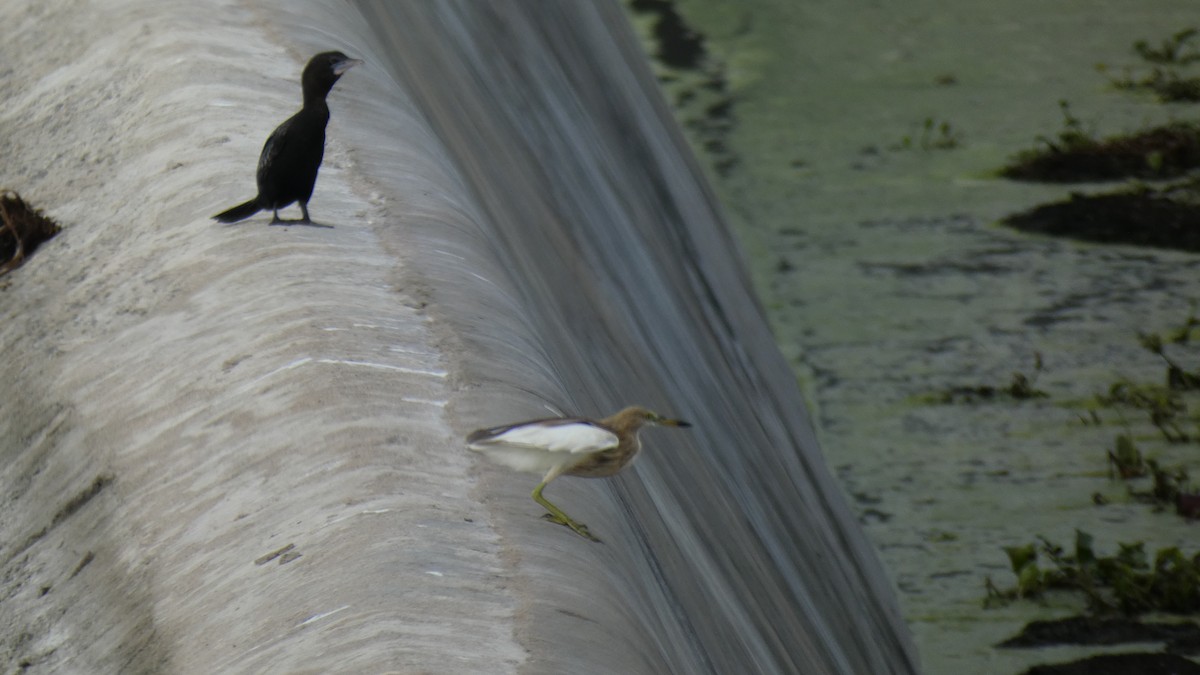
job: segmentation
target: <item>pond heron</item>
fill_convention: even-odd
[[[561,475],[595,478],[612,476],[632,462],[641,447],[637,434],[643,425],[689,427],[689,422],[666,418],[645,408],[635,406],[626,408],[609,417],[597,420],[575,417],[540,419],[477,430],[466,438],[469,449],[483,453],[499,463],[520,471],[544,473],[544,477],[532,492],[532,498],[548,511],[543,518],[568,527],[581,536],[598,542],[585,525],[574,520],[541,495],[548,483]]]

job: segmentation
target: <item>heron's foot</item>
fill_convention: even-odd
[[[544,513],[542,518],[551,522],[566,526],[582,537],[598,543],[603,542],[599,538],[591,534],[587,526],[572,519],[565,516],[560,516],[553,513]]]

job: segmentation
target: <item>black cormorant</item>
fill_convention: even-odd
[[[295,222],[311,223],[306,205],[312,194],[323,155],[326,127],[330,114],[325,98],[340,76],[348,69],[363,62],[336,51],[318,53],[310,59],[302,74],[303,104],[301,110],[276,128],[264,145],[257,168],[257,197],[216,215],[213,219],[225,223],[236,222],[250,217],[261,210],[270,209],[275,213],[271,224]],[[303,217],[298,221],[284,221],[279,218],[278,210],[298,201]]]

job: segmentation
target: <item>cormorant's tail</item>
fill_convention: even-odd
[[[216,215],[212,218],[222,223],[232,223],[240,221],[250,217],[262,210],[259,204],[256,198],[231,208]]]

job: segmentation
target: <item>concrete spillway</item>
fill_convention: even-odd
[[[0,612],[8,670],[106,672],[529,672],[548,673],[913,672],[917,668],[885,577],[826,470],[792,377],[774,346],[718,209],[664,106],[617,4],[481,2],[243,5],[130,2],[78,10],[65,3],[5,4],[0,19],[18,28],[0,50],[12,73],[3,83],[1,178],[67,227],[1,290],[4,399],[0,420],[4,584]],[[638,465],[612,481],[556,481],[549,495],[606,541],[598,546],[542,521],[527,493],[537,478],[510,473],[464,451],[460,437],[472,428],[555,412],[604,414],[634,402],[693,421],[691,432],[648,431]],[[326,228],[215,225],[207,216],[252,194],[254,162],[264,136],[299,104],[298,73],[308,55],[327,48],[368,60],[334,88],[326,163],[309,210]]]

